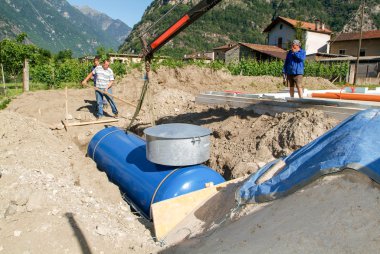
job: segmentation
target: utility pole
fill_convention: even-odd
[[[360,53],[362,41],[363,28],[364,12],[365,3],[364,0],[361,4],[361,12],[360,29],[360,35],[358,49],[357,54],[357,58],[355,66],[354,81],[354,85],[355,87],[357,83],[358,69],[359,61],[360,57]]]

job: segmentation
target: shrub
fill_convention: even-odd
[[[125,75],[127,71],[127,69],[126,65],[120,62],[115,62],[111,64],[110,67],[113,71],[115,76],[117,77],[121,77]]]

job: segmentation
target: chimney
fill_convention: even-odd
[[[321,30],[325,30],[325,24],[323,23],[321,23]]]
[[[315,21],[315,30],[318,30],[319,26],[318,28],[319,24],[319,20],[317,18]]]

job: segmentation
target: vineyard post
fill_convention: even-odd
[[[28,59],[25,59],[24,63],[23,74],[23,92],[29,91],[29,64]]]
[[[4,91],[4,95],[6,95],[6,91],[5,78],[4,74],[3,63],[1,63],[1,65],[2,79],[3,87]]]

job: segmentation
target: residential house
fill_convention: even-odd
[[[214,60],[226,61],[225,60],[225,53],[233,47],[237,45],[237,43],[229,43],[229,44],[218,47],[213,49],[214,56]]]
[[[357,77],[357,84],[380,84],[380,56],[361,56],[360,61],[358,66]],[[349,64],[348,71],[348,75],[346,78],[346,82],[352,84],[354,81],[355,72],[355,68],[357,57],[351,56],[347,56],[345,57],[340,57],[318,60],[321,62],[326,64],[330,63],[339,62],[346,62]]]
[[[264,32],[268,33],[267,41],[269,45],[276,46],[280,47],[284,49],[289,49],[292,41],[296,38],[296,34],[298,27],[303,33],[303,40],[305,45],[302,45],[302,48],[305,49],[307,55],[317,53],[317,52],[328,53],[329,52],[328,43],[330,40],[332,31],[327,28],[323,23],[318,20],[313,23],[297,20],[292,19],[279,16],[270,24],[265,28]]]
[[[348,55],[337,54],[327,53],[318,52],[316,53],[307,55],[306,58],[306,60],[311,61],[319,61],[325,59],[330,59],[343,57],[347,57]]]
[[[214,52],[203,52],[201,53],[188,54],[184,55],[184,56],[183,60],[187,61],[192,60],[196,60],[201,61],[205,63],[210,63],[214,58]]]
[[[109,58],[111,63],[117,62],[126,63],[137,63],[141,62],[141,56],[140,56],[136,54],[125,54],[113,53],[109,53]]]
[[[82,63],[86,63],[90,62],[92,63],[95,57],[96,56],[82,56],[84,57],[79,57],[78,60]]]
[[[360,33],[341,33],[337,37],[330,41],[330,53],[336,54],[340,54],[354,56],[358,56],[358,50],[360,35]],[[369,31],[363,32],[362,37],[362,42],[360,52],[360,56],[380,56],[380,30]]]
[[[239,43],[225,52],[225,62],[228,63],[236,61],[239,61],[243,59],[255,59],[260,61],[273,60],[278,59],[285,60],[287,52],[283,49],[276,46],[264,45],[259,44],[243,43]]]

